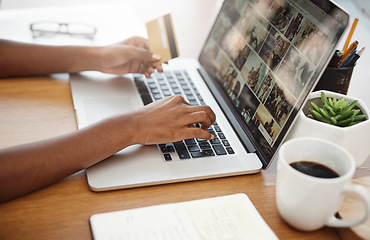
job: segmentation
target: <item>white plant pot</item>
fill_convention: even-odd
[[[369,111],[363,102],[359,99],[356,106],[359,107],[363,114],[367,115],[367,120],[349,127],[340,127],[318,121],[314,119],[307,117],[309,114],[308,108],[312,108],[310,102],[313,101],[321,107],[322,107],[320,95],[322,91],[324,92],[327,97],[335,97],[338,99],[344,98],[348,101],[356,100],[349,96],[329,91],[320,90],[319,91],[313,92],[308,96],[306,104],[298,114],[297,118],[287,136],[286,141],[293,138],[308,136],[320,138],[336,143],[349,151],[355,159],[357,167],[361,166],[368,158],[370,154],[370,128]]]

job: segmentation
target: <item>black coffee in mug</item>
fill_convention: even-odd
[[[339,177],[339,174],[337,173],[333,170],[326,166],[319,163],[307,161],[296,161],[298,162],[294,162],[290,163],[290,167],[291,166],[295,169],[303,173],[314,177],[323,178],[334,178]]]

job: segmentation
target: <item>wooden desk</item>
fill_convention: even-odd
[[[0,205],[0,239],[92,239],[89,223],[89,218],[92,214],[160,204],[177,202],[212,197],[236,193],[246,193],[267,223],[280,239],[340,239],[334,228],[324,228],[320,230],[308,233],[296,231],[288,226],[279,216],[275,201],[275,187],[276,161],[269,169],[258,174],[181,183],[97,193],[90,191],[88,187],[84,170],[79,172],[55,184],[25,196]],[[57,136],[77,129],[75,119],[68,79],[68,75],[56,75],[49,77],[21,78],[0,80],[0,148],[9,147],[15,145]],[[370,161],[367,161],[364,167],[357,171],[356,177],[370,175]]]
[[[55,184],[28,195],[0,205],[0,239],[92,239],[89,223],[89,217],[96,213],[119,210],[212,197],[236,193],[246,193],[267,223],[280,239],[339,239],[337,232],[331,228],[324,228],[318,231],[307,233],[297,231],[289,227],[280,217],[276,208],[275,194],[276,161],[269,169],[259,174],[215,179],[98,193],[89,190],[84,171],[79,172]],[[3,148],[44,139],[64,134],[77,129],[67,75],[54,75],[50,77],[0,79],[0,148]],[[174,13],[181,54],[185,57],[196,57],[201,47],[216,14],[217,1],[211,0],[194,1],[166,0],[160,4],[156,1],[145,1],[145,9],[141,0],[129,1],[137,6],[143,22],[158,15],[154,9]],[[16,40],[31,41],[28,30],[29,22],[41,17],[46,11],[31,12],[24,10],[17,12],[5,12],[5,18],[11,18],[5,25],[15,20],[13,25],[0,32],[0,36],[11,37]],[[364,65],[366,73],[351,83],[350,92],[352,96],[362,98],[368,104],[367,92],[369,81],[363,81],[367,75],[367,69]],[[368,160],[363,167],[356,172],[356,177],[370,176],[370,161]],[[60,14],[59,7],[55,17],[68,17],[75,12],[80,13],[79,8],[75,7],[69,14]],[[113,35],[105,32],[105,28],[99,28],[99,33],[114,42]],[[125,35],[125,31],[119,32],[114,28],[115,37],[120,39]],[[132,27],[125,25],[119,27],[134,35]],[[107,21],[111,18],[96,18],[95,13],[92,20],[99,20],[96,24]],[[122,17],[129,10],[119,9],[119,13]],[[126,23],[119,18],[114,14],[115,22]],[[83,17],[90,17],[85,10]],[[362,42],[369,38],[360,38]],[[142,29],[135,34],[142,34]],[[365,65],[367,60],[359,63]],[[54,13],[48,12],[47,17]],[[360,71],[358,65],[356,73]]]

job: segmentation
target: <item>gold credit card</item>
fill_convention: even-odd
[[[146,23],[147,33],[148,33],[149,49],[152,52],[161,56],[162,57],[158,64],[165,62],[171,59],[179,56],[178,45],[177,47],[177,42],[173,26],[172,16],[170,13],[153,20]]]

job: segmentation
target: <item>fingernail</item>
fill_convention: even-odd
[[[154,60],[160,60],[161,58],[161,56],[157,54],[153,54],[152,57]]]
[[[211,140],[213,140],[215,138],[213,134],[211,134]]]

